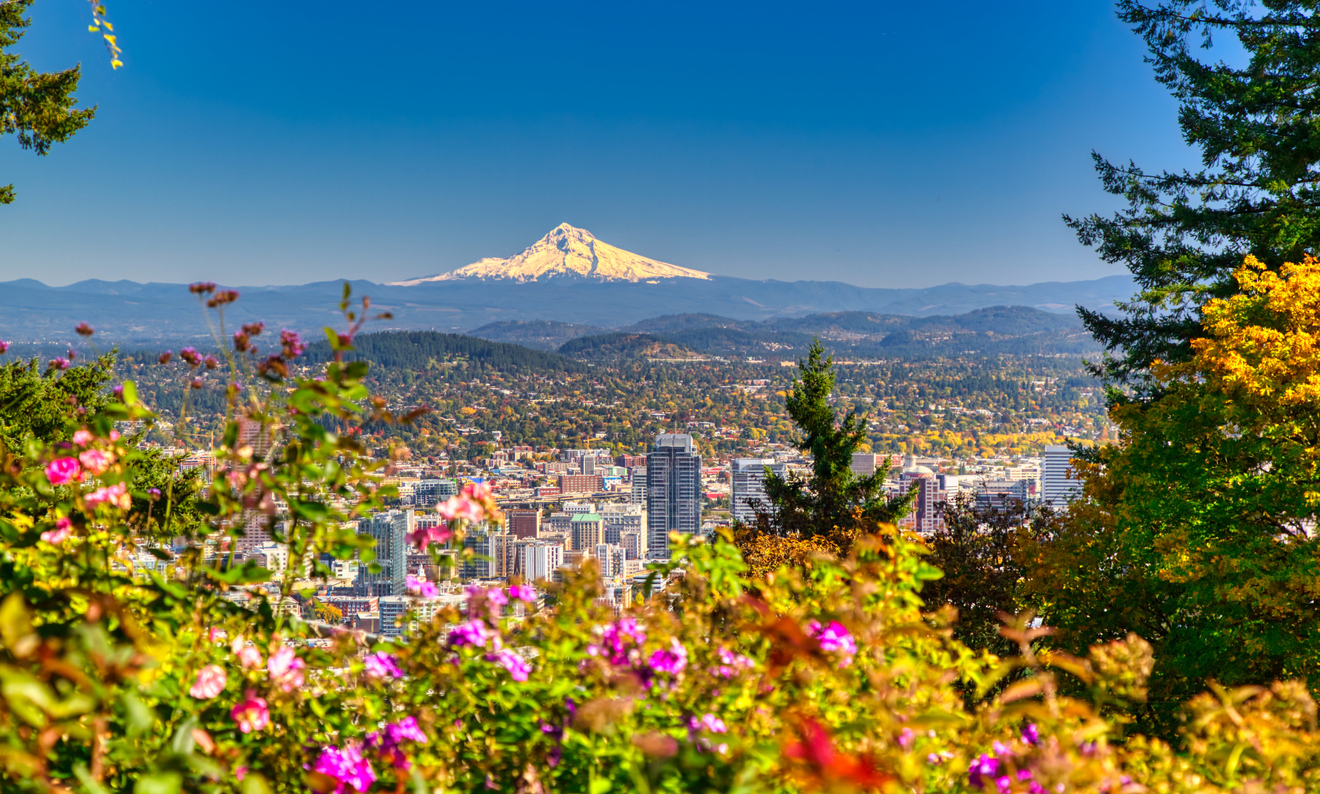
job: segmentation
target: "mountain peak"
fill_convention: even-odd
[[[487,258],[440,275],[392,283],[391,286],[413,286],[424,283],[464,279],[511,280],[524,283],[544,279],[565,277],[603,281],[623,281],[634,282],[674,278],[710,279],[710,274],[643,257],[600,241],[589,231],[562,223],[524,251],[507,259]]]

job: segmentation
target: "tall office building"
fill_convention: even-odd
[[[780,479],[786,476],[786,464],[769,459],[751,458],[743,458],[733,460],[732,475],[731,510],[735,520],[744,524],[755,523],[757,507],[763,512],[770,512],[765,490],[765,477],[767,468]]]
[[[923,535],[933,534],[944,527],[940,506],[946,502],[947,494],[940,486],[940,481],[931,470],[925,467],[915,467],[902,473],[899,480],[904,493],[916,489],[916,497],[912,505],[911,512],[901,518],[898,523],[899,528],[907,529]]]
[[[642,466],[636,466],[631,469],[631,503],[640,506],[645,509],[647,502],[647,472],[646,468],[643,464]]]
[[[670,558],[669,532],[695,534],[700,530],[702,496],[700,479],[701,457],[696,454],[692,436],[684,434],[660,434],[656,439],[653,450],[647,455],[648,559],[666,559]]]
[[[541,527],[541,511],[536,509],[511,509],[506,511],[507,528],[508,532],[518,538],[535,538],[539,536]]]
[[[411,511],[396,511],[373,514],[358,521],[358,534],[371,536],[375,541],[375,563],[381,569],[373,574],[364,568],[358,573],[357,588],[363,596],[392,596],[405,594],[404,584],[407,570],[408,535],[413,529],[413,515]]]
[[[589,553],[596,545],[604,542],[604,530],[603,521],[600,515],[593,513],[580,513],[573,516],[570,523],[571,527],[570,534],[572,550]]]
[[[552,580],[556,571],[564,565],[564,548],[561,544],[538,540],[527,544],[521,548],[522,558],[521,572],[524,579],[530,582],[544,579]]]
[[[1081,481],[1071,476],[1071,452],[1067,446],[1047,446],[1044,452],[1042,470],[1042,497],[1047,504],[1057,508],[1065,507],[1081,492]]]

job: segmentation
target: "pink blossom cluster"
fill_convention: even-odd
[[[366,738],[366,745],[379,751],[383,759],[396,769],[408,770],[411,764],[401,748],[404,742],[414,742],[420,744],[427,744],[428,740],[414,717],[408,716],[396,723],[385,725],[382,731],[369,733]]]
[[[406,588],[409,593],[414,594],[422,598],[434,598],[440,595],[439,588],[431,581],[409,574],[406,577]]]
[[[126,484],[121,482],[112,485],[96,489],[84,496],[84,501],[87,506],[92,508],[101,504],[107,504],[125,511],[131,507],[131,496],[128,492]]]
[[[360,746],[356,742],[348,741],[342,748],[330,745],[322,748],[311,770],[335,781],[334,794],[345,794],[348,789],[362,794],[372,786],[377,778],[369,762],[362,754]]]
[[[619,621],[596,629],[600,639],[599,643],[588,644],[587,655],[603,657],[613,666],[637,664],[641,659],[641,648],[646,639],[645,631],[633,617],[623,617]]]
[[[602,658],[615,667],[629,666],[648,689],[652,685],[657,674],[664,674],[676,677],[682,674],[686,668],[688,659],[687,649],[676,639],[671,639],[669,646],[658,649],[646,657],[642,648],[646,640],[646,633],[642,626],[633,617],[624,617],[614,623],[596,629],[600,641],[588,645],[587,652],[589,656]]]
[[[688,740],[704,752],[715,752],[723,755],[728,751],[728,744],[722,742],[717,744],[704,734],[725,734],[728,730],[726,723],[719,717],[712,713],[706,713],[701,717],[691,716],[688,721]]]
[[[55,544],[59,544],[71,536],[72,522],[68,517],[62,517],[56,520],[54,529],[42,532],[40,538],[47,543]]]
[[[364,661],[364,671],[368,678],[379,680],[390,678],[404,678],[404,673],[395,657],[385,652],[377,652],[368,655]]]
[[[459,494],[451,497],[436,509],[447,522],[464,521],[474,525],[487,520],[502,520],[502,515],[494,501],[492,487],[489,482],[467,482]]]
[[[819,621],[813,620],[806,625],[808,634],[818,641],[821,651],[840,653],[842,657],[838,667],[847,667],[851,662],[857,651],[856,642],[847,628],[837,621],[833,621],[825,627]]]
[[[755,662],[750,657],[735,653],[722,646],[717,652],[720,664],[714,668],[715,675],[725,678],[734,678],[739,672],[755,669]]]
[[[409,535],[408,542],[414,545],[420,550],[424,551],[432,544],[442,545],[448,542],[453,534],[446,523],[440,523],[434,526],[422,526]]]
[[[499,588],[485,588],[473,586],[468,588],[467,619],[452,629],[448,637],[448,643],[452,648],[471,647],[489,650],[484,657],[486,661],[497,663],[508,671],[514,681],[522,682],[528,680],[531,670],[530,665],[512,649],[505,648],[498,628],[503,607],[509,603],[509,595],[520,597],[527,594],[520,586],[510,587],[507,592]]]

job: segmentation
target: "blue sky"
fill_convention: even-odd
[[[1141,46],[1104,0],[912,3],[519,3],[360,3],[238,0],[219,4],[108,0],[109,16],[120,34],[126,66],[112,73],[82,0],[36,0],[31,31],[17,49],[42,69],[84,64],[83,100],[100,106],[93,125],[43,159],[0,138],[0,183],[15,181],[19,201],[0,210],[0,280],[30,276],[57,285],[90,277],[177,282],[208,279],[240,284],[282,284],[350,277],[381,281],[442,272],[486,256],[511,256],[563,221],[585,228],[611,244],[676,264],[744,278],[840,280],[867,286],[914,287],[955,281],[999,284],[1094,278],[1124,272],[1078,244],[1059,216],[1114,209],[1091,171],[1090,151],[1156,168],[1194,165],[1176,129],[1173,103],[1151,77]]]

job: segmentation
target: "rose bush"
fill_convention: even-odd
[[[535,591],[524,583],[469,588],[465,599],[395,642],[303,622],[289,614],[296,587],[331,574],[326,559],[371,558],[371,542],[345,527],[395,494],[384,482],[390,460],[370,461],[360,440],[364,424],[394,420],[364,387],[366,364],[335,361],[317,373],[299,373],[300,339],[282,333],[279,354],[258,354],[259,324],[248,324],[227,349],[231,419],[204,491],[188,506],[141,476],[151,457],[136,447],[134,429],[153,420],[128,382],[110,402],[69,407],[64,428],[0,450],[0,787],[20,792],[308,792],[427,791],[606,792],[881,790],[933,792],[1305,791],[1320,786],[1316,708],[1303,684],[1212,691],[1189,703],[1184,744],[1177,747],[1126,732],[1126,711],[1140,704],[1151,665],[1150,647],[1137,637],[1097,646],[1086,659],[1039,649],[1048,631],[1023,618],[1004,628],[1019,654],[1005,659],[973,652],[953,639],[950,612],[923,612],[922,585],[939,576],[919,539],[894,532],[858,538],[847,554],[752,577],[730,537],[673,538],[674,560],[652,566],[649,590],[619,614],[602,600],[591,564],[555,588],[553,606],[537,610]],[[464,554],[461,538],[478,522],[500,520],[489,489],[470,487],[440,508],[443,523],[411,538],[446,566]],[[308,580],[283,578],[235,556],[235,542],[256,517],[288,548],[290,571],[308,568]],[[178,367],[186,390],[208,360],[191,351],[160,365]],[[326,334],[336,351],[349,349],[368,308],[350,312],[348,332]],[[216,310],[238,298],[209,284],[193,290]],[[132,517],[144,504],[154,515],[150,537]],[[434,597],[434,583],[412,579],[412,598]],[[76,367],[48,369],[45,378],[74,377]],[[197,524],[174,519],[176,510],[205,517]],[[154,550],[168,566],[140,564]]]

